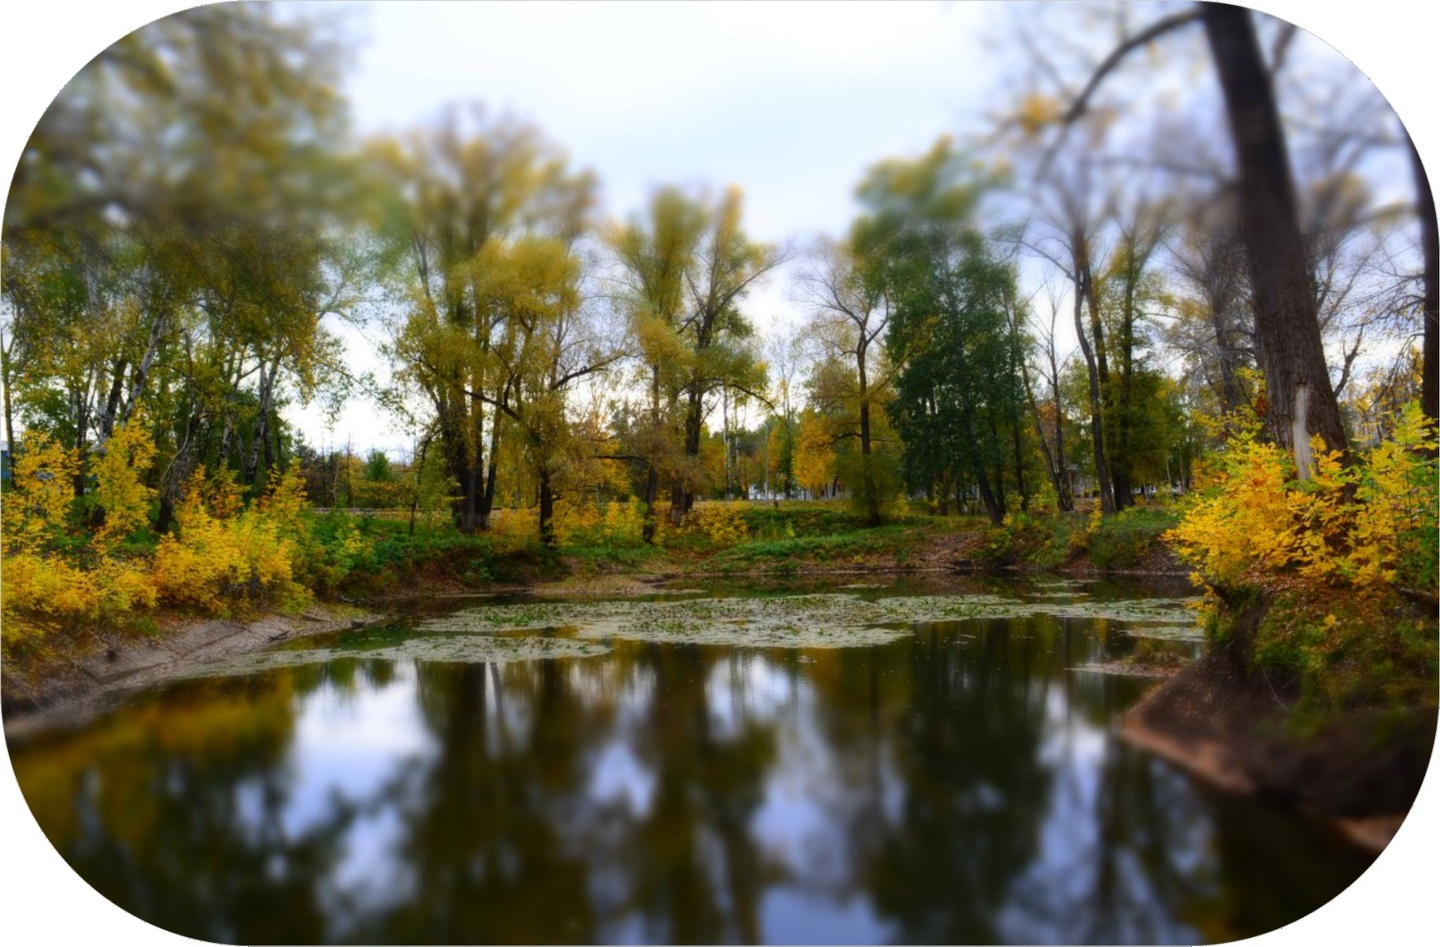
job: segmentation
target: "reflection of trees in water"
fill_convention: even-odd
[[[730,737],[715,733],[706,685],[716,652],[691,645],[621,647],[610,662],[546,661],[511,666],[419,664],[418,697],[438,750],[423,770],[392,782],[386,792],[403,814],[402,837],[392,853],[403,867],[410,898],[391,908],[360,918],[351,936],[361,940],[416,942],[600,941],[618,936],[636,919],[648,939],[673,942],[759,940],[758,901],[768,876],[748,827],[775,750],[770,728],[750,720]],[[597,799],[591,782],[597,756],[616,742],[625,743],[654,779],[649,805],[636,814],[624,801]],[[642,705],[628,732],[616,733],[615,700],[623,698]]]
[[[762,800],[765,777],[776,758],[775,726],[746,713],[732,736],[716,734],[707,684],[719,650],[689,644],[662,646],[652,644],[637,651],[637,663],[650,670],[653,689],[648,715],[635,737],[634,750],[657,778],[652,803],[634,827],[635,839],[620,852],[632,875],[631,905],[640,912],[646,939],[671,943],[758,941],[761,936],[759,913],[761,897],[773,874],[750,830],[751,817]],[[744,674],[729,675],[731,689],[745,687]]]
[[[293,733],[295,680],[289,672],[191,685],[113,716],[55,754],[17,754],[16,769],[43,829],[80,876],[117,905],[168,930],[198,938],[227,941],[325,941],[325,912],[313,883],[336,863],[341,839],[354,813],[339,803],[306,831],[292,834],[283,823],[293,787],[282,762]],[[65,808],[67,819],[47,810],[46,801]]]
[[[169,929],[214,940],[327,942],[759,941],[769,891],[798,888],[821,911],[861,898],[898,940],[913,942],[1223,939],[1276,927],[1313,908],[1359,873],[1304,826],[1247,805],[1207,801],[1183,777],[1100,734],[1140,686],[1133,681],[1067,671],[1104,650],[1084,623],[1041,619],[925,626],[913,638],[874,648],[773,652],[621,641],[607,658],[494,664],[396,664],[352,659],[176,688],[52,748],[16,754],[16,772],[42,826],[81,875],[122,906]],[[356,705],[363,723],[369,696],[413,681],[417,718],[431,749],[412,760],[386,756],[372,791],[349,784],[315,814],[297,783],[293,746],[299,698]],[[770,791],[785,784],[777,806],[800,806],[786,850],[768,835]],[[633,793],[613,794],[617,758]],[[357,859],[386,843],[369,865]]]
[[[896,818],[882,821],[872,834],[861,872],[877,913],[897,923],[896,939],[903,942],[984,943],[998,940],[994,912],[1003,902],[1008,885],[1035,854],[1038,817],[1048,793],[1049,776],[1037,758],[1044,720],[1044,693],[1016,670],[1047,658],[1031,638],[1014,634],[1010,623],[993,622],[973,641],[965,642],[940,629],[920,630],[909,652],[912,701],[893,738],[893,757],[904,793]]]
[[[362,917],[355,938],[381,942],[467,942],[594,941],[597,919],[587,894],[588,854],[583,838],[566,838],[566,828],[605,817],[586,800],[587,754],[607,725],[608,714],[572,692],[569,662],[543,661],[501,668],[493,664],[417,664],[418,698],[437,750],[420,771],[405,774],[386,789],[400,813],[401,836],[392,853],[402,868],[409,896],[375,916]]]

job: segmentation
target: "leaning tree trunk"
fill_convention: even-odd
[[[1087,370],[1090,413],[1090,428],[1094,462],[1102,512],[1107,514],[1115,512],[1113,493],[1105,458],[1103,413],[1100,380],[1093,351],[1086,335],[1081,315],[1084,297],[1084,277],[1076,277],[1075,282],[1074,318],[1077,335]]]
[[[1346,451],[1346,439],[1338,404],[1329,377],[1300,227],[1287,147],[1271,84],[1248,9],[1214,3],[1202,4],[1202,18],[1221,83],[1235,152],[1240,188],[1240,217],[1254,300],[1256,338],[1267,391],[1267,420],[1279,444],[1292,450],[1302,479],[1315,470],[1308,440],[1318,433],[1329,450]]]
[[[1417,194],[1416,210],[1421,224],[1423,263],[1423,298],[1422,307],[1423,329],[1422,362],[1422,410],[1433,425],[1440,416],[1440,380],[1436,377],[1440,369],[1440,245],[1440,239],[1437,235],[1437,213],[1432,191],[1426,172],[1415,144],[1406,132]]]

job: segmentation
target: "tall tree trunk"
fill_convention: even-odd
[[[856,348],[857,375],[859,386],[859,424],[862,482],[860,486],[864,493],[865,522],[868,527],[875,527],[881,524],[881,499],[873,465],[871,416],[868,392],[867,351],[862,327],[861,341]]]
[[[1201,4],[1202,18],[1223,91],[1239,177],[1241,231],[1252,281],[1256,336],[1268,403],[1267,419],[1278,444],[1292,451],[1302,478],[1315,470],[1308,439],[1318,433],[1328,450],[1348,450],[1340,410],[1329,378],[1300,225],[1287,148],[1272,87],[1248,9],[1214,3]]]
[[[998,497],[988,481],[988,478],[983,469],[983,465],[976,465],[975,472],[977,487],[983,505],[992,524],[998,526],[1003,524],[1005,512],[1002,498]]]
[[[1077,273],[1074,279],[1074,322],[1083,357],[1087,368],[1090,415],[1090,426],[1097,485],[1099,490],[1102,512],[1107,514],[1115,511],[1112,487],[1105,460],[1103,409],[1100,380],[1095,358],[1084,328],[1082,316],[1088,276],[1079,272],[1077,267]]]
[[[1114,448],[1107,457],[1112,469],[1116,508],[1123,509],[1134,505],[1133,486],[1130,451],[1132,440],[1133,400],[1134,322],[1136,317],[1135,290],[1139,275],[1134,269],[1133,251],[1127,250],[1131,258],[1126,276],[1125,299],[1118,341],[1120,363],[1118,379],[1112,375],[1112,386],[1116,388],[1113,400],[1112,428],[1114,432]]]
[[[458,489],[451,497],[452,514],[457,528],[463,535],[473,535],[477,527],[478,493],[480,485],[478,450],[472,451],[469,440],[455,417],[451,415],[443,421],[441,438],[445,451],[445,460]]]
[[[657,525],[655,511],[655,506],[658,496],[659,472],[653,463],[649,463],[646,478],[646,486],[644,498],[645,510],[642,538],[645,543],[652,544],[655,540]]]
[[[1018,417],[1012,425],[1013,457],[1017,490],[1020,497],[1021,511],[1028,511],[1029,493],[1026,483],[1022,447],[1022,429]]]
[[[691,467],[698,463],[700,452],[703,398],[698,391],[692,391],[688,396],[685,424],[684,453],[687,468],[676,481],[670,514],[671,524],[678,525],[693,507],[695,496],[691,479],[695,472]]]
[[[83,393],[78,393],[73,397],[76,420],[76,433],[74,443],[74,449],[80,460],[80,466],[73,479],[73,494],[76,499],[82,498],[86,491],[85,463],[88,450],[88,422],[89,414]]]
[[[115,424],[124,390],[124,374],[127,364],[124,358],[117,358],[112,364],[113,377],[105,408],[99,428],[101,441],[108,440],[113,433]]]
[[[10,347],[13,343],[13,334],[9,345],[6,345],[2,335],[0,335],[0,390],[3,390],[3,406],[6,446],[12,465],[18,449],[14,437],[12,406],[12,378],[10,368]]]
[[[1056,486],[1058,497],[1058,506],[1061,512],[1070,512],[1074,510],[1073,486],[1071,482],[1064,447],[1062,401],[1059,385],[1058,366],[1056,362],[1052,338],[1049,354],[1051,370],[1056,452],[1055,462],[1058,481]]]
[[[553,521],[556,496],[552,484],[549,469],[542,469],[539,473],[539,531],[542,542],[548,547],[554,547],[557,543]]]
[[[267,445],[271,403],[278,367],[278,361],[274,366],[260,365],[260,396],[255,431],[251,440],[242,472],[242,480],[254,489],[260,485],[260,460],[263,448],[268,456]]]
[[[477,514],[477,528],[482,531],[490,530],[495,500],[498,468],[498,451],[500,436],[500,419],[497,414],[492,419],[488,464],[485,468],[484,481]]]
[[[1428,177],[1415,144],[1406,132],[1417,196],[1417,211],[1421,226],[1421,244],[1423,256],[1423,293],[1422,392],[1421,403],[1423,412],[1433,425],[1440,417],[1440,380],[1436,377],[1440,369],[1440,245],[1440,239],[1437,235],[1437,211]]]

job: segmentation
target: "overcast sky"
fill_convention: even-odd
[[[688,6],[382,5],[360,23],[368,34],[349,88],[360,128],[405,127],[453,99],[479,98],[532,119],[603,179],[609,211],[622,214],[638,207],[649,184],[660,182],[741,183],[747,192],[747,226],[763,240],[843,229],[852,216],[849,193],[866,164],[888,155],[917,151],[975,115],[979,62],[975,28],[989,14],[971,5],[931,3],[877,7],[845,4]],[[0,15],[0,166],[13,169],[28,132],[58,90],[85,61],[125,32],[190,4],[166,0],[35,0],[5,4]],[[8,772],[0,775],[0,818],[7,849],[0,863],[0,914],[13,942],[191,943],[162,933],[110,905],[76,877],[41,836]],[[1295,21],[1335,44],[1374,79],[1406,121],[1433,169],[1440,151],[1434,101],[1435,26],[1426,6],[1406,0],[1264,0],[1259,7]],[[1432,857],[1440,818],[1433,785],[1375,868],[1330,906],[1261,941],[1264,945],[1388,942],[1434,926]],[[342,419],[333,436],[385,439],[374,409],[361,405]],[[758,305],[778,308],[785,301],[760,299]]]
[[[671,183],[719,188],[735,183],[746,192],[745,225],[752,238],[775,243],[802,243],[821,233],[842,236],[857,211],[851,194],[866,168],[882,158],[920,153],[944,133],[963,135],[981,126],[998,56],[983,40],[1003,35],[1006,16],[995,4],[893,1],[884,3],[487,3],[425,2],[349,4],[351,29],[359,40],[345,88],[358,134],[403,130],[436,117],[447,103],[477,101],[534,123],[570,154],[573,164],[598,172],[606,214],[619,217],[640,210],[653,186]],[[32,72],[17,71],[7,49],[4,74],[21,94],[6,114],[0,157],[12,167],[25,133],[56,90],[90,54],[175,4],[148,1],[107,5],[58,4],[82,14],[44,18],[52,7],[7,14],[6,43],[28,34],[18,59],[35,64]],[[317,407],[288,409],[309,442],[319,445],[379,446],[398,456],[409,448],[410,434],[356,398],[331,427]],[[783,268],[752,292],[745,309],[763,331],[802,317]],[[358,368],[381,369],[369,340],[340,327]],[[1352,35],[1354,23],[1341,29],[1320,26],[1320,35]],[[1373,60],[1377,67],[1392,66],[1391,50]],[[1322,20],[1323,5],[1300,20]],[[57,42],[66,30],[75,32],[74,42]]]
[[[652,187],[669,183],[715,188],[738,183],[745,192],[744,225],[752,238],[775,244],[800,243],[822,232],[843,236],[856,210],[850,195],[867,167],[886,156],[921,152],[942,134],[975,125],[983,110],[978,72],[981,24],[998,22],[996,8],[956,3],[745,4],[569,3],[478,4],[443,3],[371,4],[357,11],[356,29],[363,37],[348,87],[357,132],[401,131],[436,116],[445,103],[476,101],[534,123],[570,154],[573,165],[597,171],[605,214],[622,218],[644,207]],[[318,411],[295,412],[309,439],[362,444],[361,431],[391,450],[409,449],[408,433],[378,432],[369,412],[357,406],[326,435]],[[744,305],[762,331],[799,315],[784,269],[762,283]],[[356,354],[367,346],[351,338]]]

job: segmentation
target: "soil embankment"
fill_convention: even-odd
[[[52,665],[31,680],[7,678],[4,705],[4,730],[7,741],[46,729],[73,725],[116,705],[135,690],[179,676],[194,667],[213,660],[268,647],[280,641],[337,631],[365,624],[378,618],[357,609],[316,605],[294,616],[270,615],[248,622],[227,619],[189,621],[167,630],[161,639],[119,639],[59,667]]]
[[[1211,653],[1155,689],[1121,719],[1121,733],[1134,744],[1167,759],[1219,788],[1270,800],[1332,820],[1356,843],[1374,851],[1382,850],[1397,831],[1415,799],[1428,767],[1435,734],[1435,714],[1421,715],[1402,727],[1365,713],[1330,722],[1301,737],[1289,725],[1293,703],[1260,674],[1241,674],[1222,653]]]

